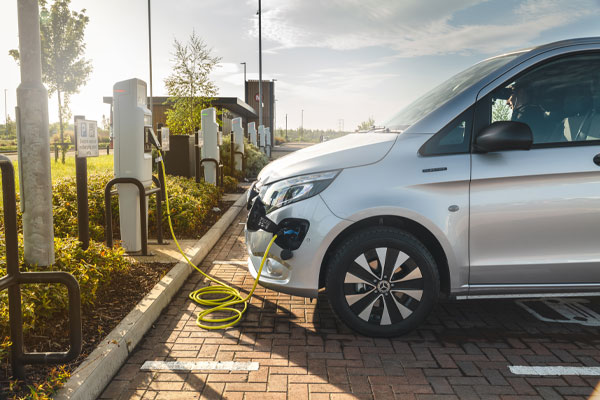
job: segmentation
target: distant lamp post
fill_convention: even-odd
[[[7,109],[7,89],[4,89],[4,93],[5,115],[5,134],[8,138],[8,128]]]
[[[302,108],[301,113],[301,124],[300,137],[300,141],[302,141],[303,133],[303,114],[304,110]]]
[[[275,96],[275,83],[278,79],[272,79],[272,92],[271,94],[273,98],[273,111],[272,109],[273,115],[273,119],[272,140],[273,138],[272,143],[274,143],[274,138],[276,131],[276,121],[277,115],[276,117],[277,104],[277,100]]]
[[[258,9],[257,16],[258,14],[259,34],[259,126],[263,124],[263,105],[262,72],[262,52],[261,29],[261,0],[258,0]]]
[[[247,86],[246,81],[247,83],[246,74],[246,62],[241,62],[240,64],[244,66],[244,100],[247,104],[248,101],[247,94]]]

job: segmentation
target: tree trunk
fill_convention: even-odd
[[[61,159],[63,164],[65,164],[65,156],[66,150],[65,152],[64,135],[64,129],[63,124],[61,96],[61,92],[59,88],[57,88],[58,107],[59,117],[59,129],[60,133],[61,151],[62,157]]]
[[[195,129],[193,115],[194,104],[193,97],[193,82],[194,81],[190,80],[191,83],[190,88],[190,129],[192,130],[192,134],[195,134]]]

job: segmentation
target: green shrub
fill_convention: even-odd
[[[229,137],[223,137],[223,144],[220,148],[220,153],[221,161],[224,166],[224,174],[227,175],[232,176],[240,180],[244,178],[255,178],[266,164],[270,163],[268,157],[255,146],[248,142],[246,138],[244,138],[244,152],[246,160],[245,170],[241,173],[238,171],[231,171],[230,162],[231,158],[230,157],[231,150],[230,139]]]
[[[274,137],[275,145],[280,145],[286,142],[286,139],[284,137],[280,136],[276,136]]]
[[[22,240],[22,235],[19,235],[19,261],[22,272],[42,271],[64,271],[70,273],[76,278],[80,285],[82,306],[86,307],[94,303],[98,289],[104,285],[109,285],[114,277],[130,268],[130,262],[123,258],[123,248],[108,249],[101,243],[91,241],[88,250],[82,250],[80,244],[76,238],[55,238],[54,244],[55,252],[55,263],[48,267],[24,266]],[[68,302],[67,289],[62,285],[32,284],[22,286],[22,298],[25,332],[36,328],[54,317],[67,314]],[[0,336],[8,334],[8,290],[0,291]],[[6,252],[3,232],[0,236],[0,276],[6,275]]]
[[[220,192],[214,185],[207,183],[195,183],[194,179],[171,176],[167,176],[167,184],[172,212],[172,220],[174,229],[177,236],[192,237],[200,232],[211,219],[212,209],[217,206],[221,196]],[[77,204],[76,185],[74,177],[67,177],[56,180],[53,189],[53,206],[55,237],[78,237],[77,218]],[[88,190],[90,237],[97,241],[105,241],[105,231],[104,187],[113,176],[111,171],[103,173],[90,174],[88,178]],[[151,196],[148,205],[149,217],[148,226],[150,235],[156,234],[156,196]],[[112,212],[113,235],[119,238],[119,219],[118,196],[114,195],[111,202]],[[162,225],[164,238],[170,236],[166,210],[166,202],[162,203]]]
[[[233,193],[237,191],[238,184],[238,180],[236,178],[229,176],[224,176],[223,183],[223,189],[225,193]]]
[[[194,237],[200,233],[209,223],[213,221],[213,208],[218,206],[221,196],[221,191],[214,185],[204,182],[196,183],[194,179],[172,176],[167,176],[166,182],[169,198],[169,203],[171,210],[171,218],[176,236],[180,237]],[[150,199],[149,206],[149,232],[154,235],[156,228],[156,223],[155,196]],[[170,233],[166,210],[166,202],[163,202],[162,223],[164,237],[169,237]]]
[[[54,228],[55,236],[63,238],[68,237],[78,237],[77,214],[77,204],[76,181],[75,177],[69,176],[57,179],[53,186],[53,206]],[[89,208],[90,236],[92,239],[100,242],[105,240],[104,232],[105,220],[104,189],[106,185],[114,176],[112,171],[88,174],[88,200]],[[113,232],[118,235],[119,231],[118,196],[113,196],[111,201],[113,225]]]

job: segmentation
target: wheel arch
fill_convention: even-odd
[[[352,234],[368,227],[377,226],[388,226],[401,229],[414,235],[430,251],[436,262],[440,279],[440,289],[442,294],[446,296],[450,295],[450,276],[448,260],[445,252],[441,244],[434,234],[428,229],[419,223],[408,218],[392,215],[380,215],[366,218],[356,222],[347,227],[337,235],[335,239],[329,244],[321,263],[319,277],[319,288],[325,287],[325,282],[327,266],[333,252],[343,240]]]

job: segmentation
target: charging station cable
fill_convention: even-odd
[[[165,199],[169,226],[172,237],[179,251],[183,256],[189,265],[199,272],[206,278],[214,284],[199,289],[190,293],[188,297],[199,305],[211,307],[200,312],[197,318],[196,323],[199,327],[212,330],[228,328],[238,323],[247,309],[247,305],[256,288],[271,247],[277,238],[277,234],[274,234],[267,247],[262,259],[256,278],[250,291],[247,296],[243,296],[238,290],[215,278],[205,273],[192,262],[183,251],[175,235],[172,223],[169,202],[169,198],[167,189],[165,168],[161,152],[158,150],[159,158],[163,175]],[[219,311],[230,312],[232,316],[217,318],[209,318],[208,316]],[[240,304],[244,305],[239,309],[233,307]]]

